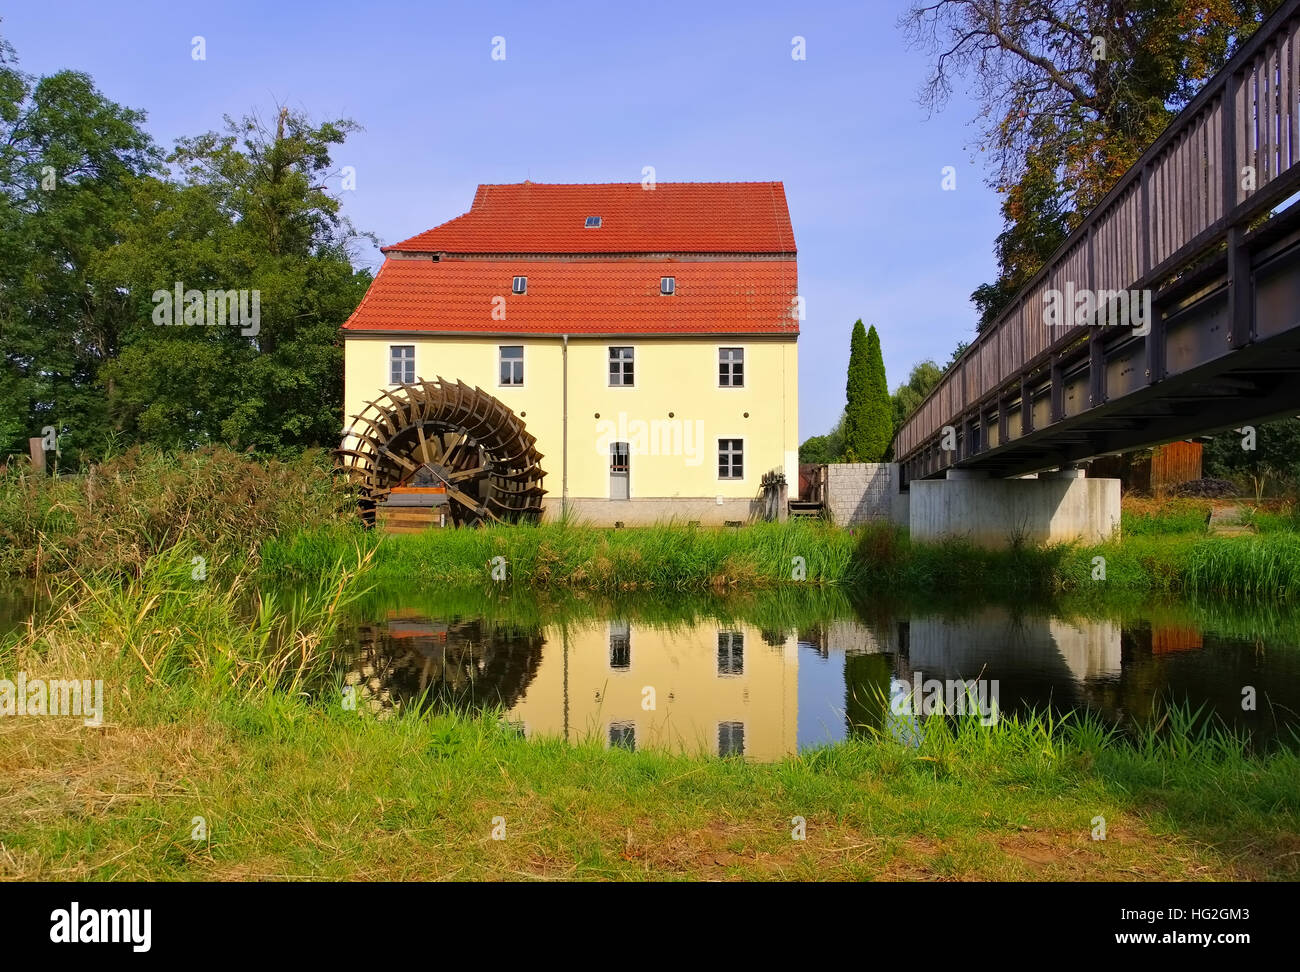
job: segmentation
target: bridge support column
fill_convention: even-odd
[[[958,537],[984,547],[1005,548],[1017,543],[1040,545],[1080,540],[1085,543],[1099,543],[1118,536],[1120,524],[1120,481],[1116,479],[1088,479],[1081,470],[1070,469],[1026,479],[994,479],[968,470],[949,470],[945,480],[913,480],[910,484],[909,526],[912,539],[925,542]]]

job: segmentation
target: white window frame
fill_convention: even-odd
[[[621,345],[607,345],[606,364],[606,369],[607,388],[637,388],[638,374],[636,345],[619,344]],[[613,360],[612,353],[615,348],[625,348],[631,351],[632,377],[632,383],[613,383],[609,368]],[[622,377],[622,371],[619,376]]]
[[[724,390],[737,389],[742,390],[746,388],[745,380],[748,374],[742,374],[742,383],[738,385],[734,384],[725,385],[721,383],[721,375],[722,355],[723,351],[737,350],[741,352],[740,365],[747,373],[747,346],[729,345],[719,345],[715,347],[716,353],[715,368],[717,387]]]
[[[389,353],[388,360],[389,375],[388,386],[394,386],[406,383],[412,383],[418,380],[418,370],[417,366],[418,356],[418,346],[414,344],[388,344]],[[400,348],[411,348],[411,353],[409,359],[411,378],[408,382],[404,377],[397,381],[393,381],[394,364],[395,366],[394,352]]]
[[[525,345],[497,345],[498,354],[497,367],[498,387],[505,389],[521,389],[526,387],[527,378],[526,355]],[[518,360],[521,379],[520,383],[505,383],[502,379],[502,365],[504,361],[503,352],[508,348],[517,348],[521,351]]]
[[[675,295],[675,276],[661,276],[661,285],[660,296],[671,296]]]
[[[720,434],[715,437],[715,474],[718,482],[725,483],[742,483],[747,480],[749,465],[747,443],[745,436]],[[721,444],[723,440],[737,441],[741,443],[741,454],[742,475],[738,477],[722,477],[720,470],[720,462],[722,451]]]
[[[626,460],[628,465],[627,471],[628,499],[632,498],[633,493],[630,473],[632,453],[630,440],[610,440],[607,461],[612,464],[613,458],[613,447],[619,443],[627,446]],[[607,468],[607,474],[606,486],[609,500],[613,500],[612,491],[612,469]]]

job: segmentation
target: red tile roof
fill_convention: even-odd
[[[793,260],[717,261],[636,260],[531,261],[527,260],[388,259],[344,328],[349,331],[440,331],[531,334],[592,333],[704,334],[709,333],[798,334],[793,302],[797,289],[797,266]],[[676,277],[676,294],[660,296],[660,277]],[[505,297],[506,320],[493,319],[493,297]],[[512,295],[512,277],[527,276],[527,294]]]
[[[383,250],[394,251],[481,254],[501,253],[574,254],[621,253],[795,253],[795,243],[782,182],[741,183],[658,183],[652,191],[638,184],[525,184],[479,185],[470,212]],[[601,216],[600,229],[584,228],[587,216]]]

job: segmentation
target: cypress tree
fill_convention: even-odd
[[[867,394],[866,401],[867,431],[864,437],[863,461],[876,462],[884,460],[891,444],[893,433],[893,407],[888,388],[880,341],[874,324],[869,330],[866,337],[867,353]]]
[[[887,454],[893,436],[893,404],[889,395],[879,338],[874,325],[868,331],[858,319],[852,332],[846,391],[846,410],[843,422],[843,462],[881,462]]]
[[[859,462],[870,461],[866,458],[868,419],[867,409],[869,381],[868,344],[866,331],[860,318],[854,325],[851,338],[846,390],[846,407],[843,423],[843,449],[842,462]]]

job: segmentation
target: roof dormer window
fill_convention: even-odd
[[[602,224],[602,218],[599,216],[588,216],[586,219],[584,228],[600,228]]]
[[[527,276],[514,276],[512,284],[512,293],[516,295],[526,294],[527,290]]]
[[[675,277],[667,276],[661,278],[661,295],[669,296],[675,294]]]

